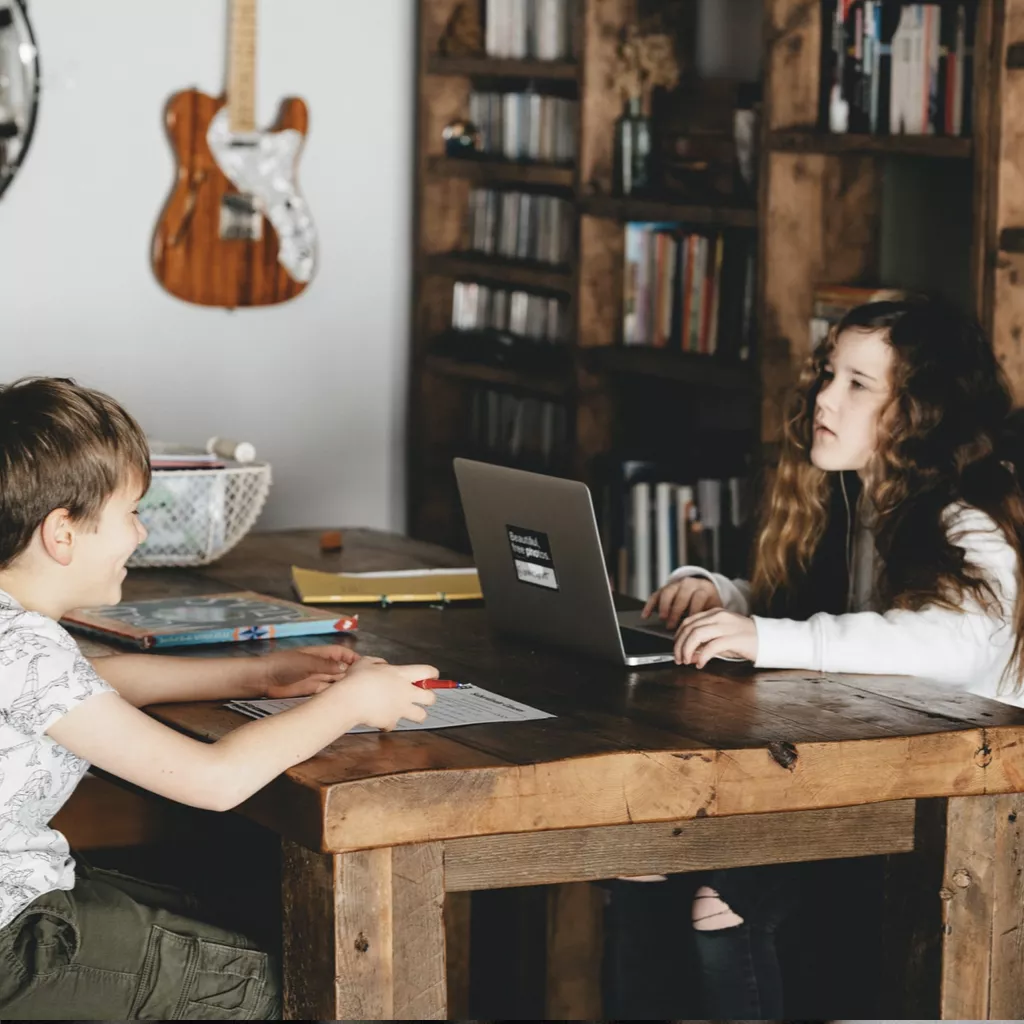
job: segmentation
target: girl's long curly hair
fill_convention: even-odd
[[[877,593],[883,607],[916,610],[931,604],[959,611],[971,599],[991,614],[1002,614],[993,585],[966,558],[947,531],[943,510],[959,501],[989,514],[1017,555],[1018,596],[1014,615],[1015,644],[1005,677],[1018,691],[1024,681],[1024,591],[1020,583],[1024,553],[1024,498],[1015,467],[1024,467],[1022,436],[1006,379],[979,324],[961,312],[931,299],[869,303],[848,313],[804,365],[786,418],[779,464],[764,507],[754,561],[753,607],[773,615],[786,606],[824,607],[819,595],[806,594],[822,581],[820,566],[826,533],[835,536],[837,474],[820,470],[810,460],[816,399],[839,336],[847,331],[883,331],[894,355],[890,399],[880,414],[878,447],[863,476],[865,492],[878,514],[876,542],[883,566]]]

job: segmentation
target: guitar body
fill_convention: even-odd
[[[283,101],[277,122],[268,132],[230,133],[225,100],[190,89],[172,96],[166,108],[166,128],[178,163],[175,184],[162,213],[153,238],[152,263],[156,277],[168,292],[190,303],[228,308],[271,305],[289,300],[302,292],[311,278],[315,261],[315,231],[306,206],[295,184],[295,169],[308,126],[306,103],[296,97]]]

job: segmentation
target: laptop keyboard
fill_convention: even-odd
[[[627,627],[620,627],[625,653],[630,656],[638,656],[668,653],[672,652],[673,638],[668,635],[661,637],[648,632]]]

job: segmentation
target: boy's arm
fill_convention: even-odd
[[[296,681],[304,676],[338,676],[359,659],[358,655],[348,648],[338,645],[324,645],[313,649],[289,650],[259,657],[192,658],[143,654],[115,654],[89,660],[96,673],[117,690],[121,697],[136,707],[165,703],[228,699],[253,699],[266,696],[268,687],[274,680],[273,669],[284,662],[291,677]]]
[[[304,761],[360,722],[388,729],[401,717],[422,721],[426,714],[422,705],[433,703],[434,693],[414,686],[414,681],[437,676],[437,670],[426,665],[399,666],[368,664],[354,668],[347,678],[287,712],[245,724],[211,745],[188,737],[146,715],[114,692],[97,693],[55,721],[45,732],[57,743],[103,770],[160,795],[191,806],[223,811],[239,804],[290,767]]]

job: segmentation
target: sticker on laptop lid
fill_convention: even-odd
[[[518,581],[551,590],[559,590],[549,541],[546,533],[530,530],[506,524],[507,531]]]

